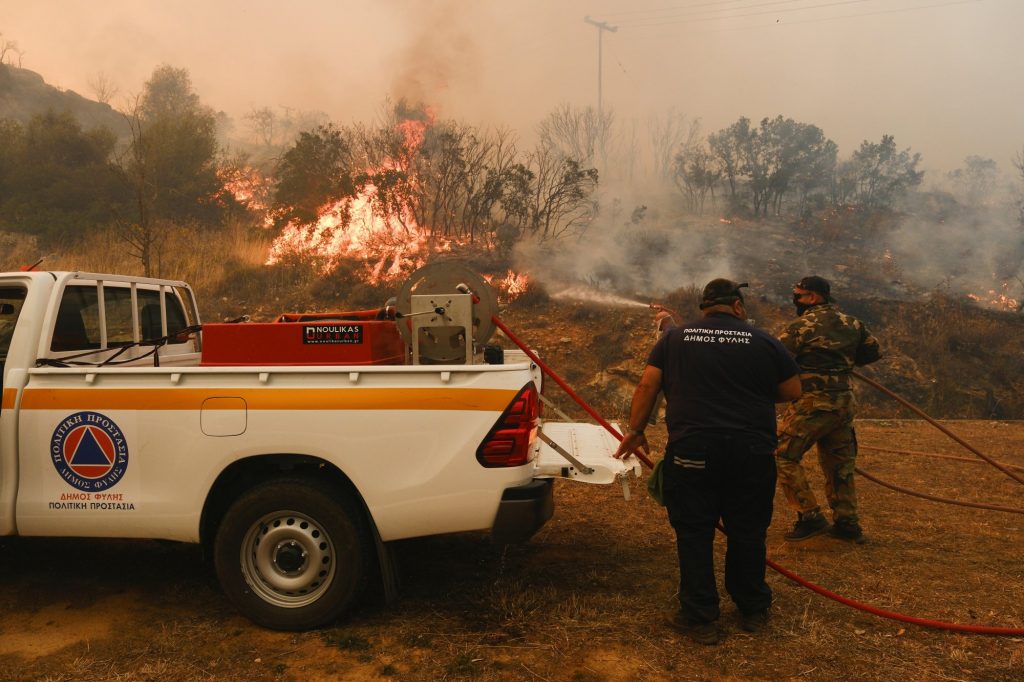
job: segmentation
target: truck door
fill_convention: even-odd
[[[175,409],[152,407],[152,388],[172,386],[171,374],[161,371],[165,358],[198,358],[198,353],[176,352],[178,347],[192,352],[194,341],[176,334],[187,327],[187,318],[172,283],[150,280],[137,283],[124,279],[97,280],[74,272],[62,290],[51,321],[40,337],[40,355],[51,365],[32,369],[20,402],[18,438],[18,483],[16,507],[19,534],[35,535],[192,538],[196,524],[181,494],[181,481],[193,474],[180,454],[195,452],[196,428]],[[153,345],[153,340],[167,340],[166,345]],[[189,416],[199,416],[190,409],[182,409]],[[161,370],[151,370],[160,360]]]
[[[14,408],[19,390],[24,378],[24,353],[17,353],[11,357],[11,363],[8,367],[8,358],[11,353],[19,318],[24,307],[28,290],[25,285],[5,282],[0,287],[0,536],[14,531],[14,503],[17,487],[17,412]],[[12,380],[18,368],[20,378]],[[26,348],[25,341],[15,348]]]

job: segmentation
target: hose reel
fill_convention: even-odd
[[[411,347],[413,364],[472,364],[477,351],[490,340],[497,328],[493,320],[498,311],[497,297],[494,291],[482,276],[461,263],[449,261],[439,261],[427,265],[413,272],[400,289],[396,303],[399,316],[399,330],[406,343]],[[470,293],[462,293],[467,287]]]

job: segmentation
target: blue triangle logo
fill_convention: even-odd
[[[74,454],[68,464],[79,466],[84,465],[96,465],[109,466],[110,462],[102,450],[95,438],[92,432],[92,428],[87,427],[84,435],[78,445]]]

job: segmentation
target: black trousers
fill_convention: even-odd
[[[715,580],[713,547],[716,523],[721,520],[727,534],[725,588],[741,612],[749,613],[769,608],[773,594],[765,581],[766,532],[771,521],[776,481],[776,465],[771,446],[743,434],[724,432],[690,437],[668,444],[664,468],[664,495],[670,521],[676,533],[680,573],[679,598],[682,614],[689,623],[712,622],[720,616],[719,597]]]

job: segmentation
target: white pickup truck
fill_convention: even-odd
[[[229,600],[256,624],[297,631],[337,620],[375,579],[394,587],[389,542],[413,537],[489,528],[501,542],[527,540],[553,513],[551,477],[610,484],[640,470],[637,462],[614,460],[615,440],[595,425],[540,422],[540,371],[520,350],[494,353],[483,363],[479,297],[439,292],[428,282],[405,297],[406,314],[383,307],[379,314],[283,316],[279,322],[201,325],[193,293],[185,282],[74,272],[0,272],[0,363],[3,383],[0,416],[0,535],[166,539],[203,544]]]

